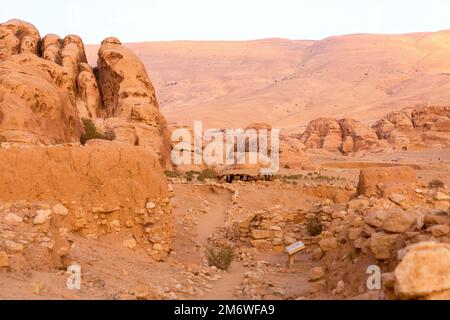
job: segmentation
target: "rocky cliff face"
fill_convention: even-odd
[[[0,24],[0,207],[4,209],[7,217],[0,224],[0,230],[9,230],[11,225],[16,225],[16,232],[5,241],[0,240],[0,248],[8,249],[2,254],[12,262],[27,259],[27,252],[38,246],[41,250],[32,255],[54,267],[64,267],[70,260],[70,246],[66,239],[75,233],[84,236],[98,238],[112,234],[125,239],[128,247],[141,248],[157,261],[170,254],[174,231],[167,182],[162,170],[170,166],[170,149],[168,132],[165,120],[159,111],[154,89],[140,60],[115,38],[106,39],[100,49],[98,67],[94,69],[88,64],[82,39],[74,34],[62,38],[51,33],[42,38],[34,26],[19,19]],[[20,231],[35,235],[28,241],[18,244]],[[48,238],[52,244],[47,252],[39,246],[42,237]],[[80,142],[82,135],[92,134],[93,129],[94,134],[84,147]],[[107,131],[112,141],[95,140]],[[97,128],[88,128],[86,123],[95,124]]]
[[[109,38],[104,40],[99,51],[98,68],[94,69],[88,65],[83,42],[79,36],[69,35],[62,39],[53,33],[41,38],[38,30],[31,24],[16,19],[0,25],[0,142],[7,146],[30,146],[78,143],[83,132],[82,119],[89,119],[96,122],[99,131],[112,131],[119,141],[151,149],[157,154],[163,167],[170,167],[170,151],[169,136],[165,119],[161,115],[153,86],[142,63],[132,51],[121,45],[119,39]]]

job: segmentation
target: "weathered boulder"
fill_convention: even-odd
[[[450,290],[450,245],[431,242],[425,242],[413,245],[407,248],[407,253],[395,270],[395,291],[401,298],[416,298],[425,297],[436,294],[443,293]]]
[[[364,218],[364,222],[368,225],[372,227],[379,228],[382,226],[387,216],[387,214],[385,210],[372,210],[368,212],[368,213]]]
[[[398,235],[391,235],[383,232],[379,232],[372,235],[370,239],[370,248],[374,255],[378,260],[387,260],[392,256],[394,249],[395,244],[398,238]]]
[[[325,277],[326,274],[322,267],[315,267],[311,269],[309,273],[309,281],[311,281],[311,282],[319,280]]]
[[[379,167],[362,169],[360,173],[358,188],[358,195],[364,195],[368,197],[377,196],[387,197],[394,193],[408,195],[406,196],[415,195],[416,180],[417,180],[415,171],[409,167],[398,166],[394,167]]]
[[[338,245],[336,238],[325,238],[321,240],[320,239],[319,245],[322,251],[325,252],[329,252],[336,249]]]
[[[30,145],[40,144],[45,145],[78,142],[82,130],[76,109],[62,87],[63,72],[60,66],[52,62],[41,59],[35,55],[27,54],[13,56],[0,63],[0,143],[9,142]]]
[[[416,220],[414,213],[412,212],[405,211],[401,209],[390,209],[386,211],[386,216],[384,220],[382,225],[384,230],[388,232],[395,233],[402,233],[406,231],[411,228]]]
[[[2,60],[21,53],[30,53],[37,54],[37,45],[41,39],[38,30],[31,24],[20,20],[14,19],[1,24],[0,25],[0,61]]]

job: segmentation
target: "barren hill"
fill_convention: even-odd
[[[318,41],[295,41],[280,39],[272,39],[244,42],[152,42],[126,44],[144,61],[155,84],[163,112],[170,122],[180,122],[190,126],[194,120],[204,120],[209,127],[244,126],[250,122],[267,122],[283,128],[303,128],[311,120],[323,116],[350,117],[371,123],[388,112],[421,103],[442,104],[450,102],[450,30],[433,33],[420,33],[401,35],[371,35],[363,34],[333,37]],[[95,62],[96,48],[90,47],[88,51],[89,60]]]

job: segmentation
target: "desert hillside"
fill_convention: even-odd
[[[250,118],[255,122],[266,122],[278,127],[295,129],[302,125],[301,132],[308,122],[319,117],[348,117],[371,123],[388,112],[424,103],[445,104],[450,101],[450,30],[433,33],[419,33],[403,35],[354,35],[333,37],[318,41],[296,41],[277,39],[243,42],[152,42],[127,44],[144,62],[155,85],[162,110],[168,121],[191,125],[194,120],[204,120],[210,127],[245,126]],[[95,63],[97,48],[90,46],[87,50],[90,62]]]
[[[446,33],[399,36],[347,36],[312,42],[274,40],[234,43],[181,42],[123,45],[115,36],[104,39],[98,47],[85,48],[82,38],[76,35],[41,34],[33,24],[18,19],[0,23],[0,299],[206,300],[407,299],[450,299],[450,107],[448,101],[450,82],[450,61]],[[199,148],[186,148],[193,120],[206,120],[206,126],[229,127],[245,126],[262,134],[271,131],[277,137],[274,126],[283,126],[278,152],[270,145],[270,165],[278,168],[267,174],[269,153],[255,134],[236,144],[246,146],[243,154],[228,150],[226,163],[209,163],[211,146],[205,138]],[[181,127],[186,135],[182,145],[170,134]],[[188,162],[203,153],[203,163]],[[177,162],[178,151],[189,161]],[[248,163],[256,155],[259,163]],[[259,153],[249,146],[258,145]]]

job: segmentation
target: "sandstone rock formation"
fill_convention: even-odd
[[[165,119],[160,113],[153,86],[141,61],[115,38],[106,39],[99,51],[99,60],[96,72],[88,65],[82,39],[76,35],[68,35],[63,39],[53,34],[48,34],[41,40],[40,33],[30,24],[16,19],[0,25],[0,106],[0,141],[8,146],[27,146],[77,143],[83,131],[81,120],[86,119],[97,121],[98,131],[112,131],[119,141],[148,148],[157,153],[164,168],[171,168],[169,136]]]
[[[450,146],[450,106],[421,106],[414,108],[408,108],[398,112],[394,112],[387,115],[382,119],[374,124],[373,126],[379,138],[387,140],[396,150],[414,150],[428,148],[442,148]]]
[[[0,24],[0,60],[5,59],[13,55],[21,53],[37,53],[37,45],[41,39],[38,31],[32,24],[19,20],[10,20],[10,21]]]
[[[60,52],[63,42],[63,41],[58,35],[52,34],[48,34],[42,39],[41,44],[41,51],[43,59],[59,64],[61,64],[61,56]]]
[[[411,195],[415,194],[416,180],[417,180],[415,172],[411,167],[397,167],[379,168],[372,168],[362,169],[360,175],[358,187],[358,195],[373,196],[382,196],[387,197],[393,194],[398,194]]]
[[[101,89],[104,108],[103,113],[105,118],[119,118],[113,123],[105,123],[105,127],[112,129],[116,134],[117,140],[127,141],[133,144],[148,147],[158,153],[163,167],[170,167],[170,151],[169,134],[165,120],[159,111],[159,107],[156,97],[154,88],[148,77],[145,67],[132,51],[121,45],[120,41],[114,38],[109,38],[103,41],[99,53],[98,65],[99,75],[99,85]]]
[[[330,118],[321,118],[311,122],[305,132],[301,137],[302,142],[304,143],[307,148],[314,149],[324,149],[328,151],[338,151],[342,144],[342,130],[337,120]]]
[[[371,127],[361,124],[355,120],[346,118],[339,120],[332,118],[322,118],[312,121],[300,138],[308,149],[322,149],[332,152],[338,151],[344,154],[349,154],[361,151],[375,151],[388,149],[401,150],[416,150],[430,148],[444,148],[450,146],[450,106],[421,106],[414,108],[407,108],[401,111],[388,114]]]
[[[323,149],[332,152],[338,151],[347,154],[362,151],[372,150],[376,148],[380,148],[381,144],[374,130],[352,119],[346,119],[338,120],[331,118],[321,118],[311,122],[305,132],[300,138],[307,148],[314,149]]]
[[[6,203],[5,222],[21,225],[27,233],[51,235],[52,250],[35,254],[45,260],[49,253],[54,261],[53,266],[62,267],[71,249],[64,240],[67,234],[74,233],[96,238],[113,233],[132,240],[157,261],[170,253],[174,231],[166,179],[162,169],[170,166],[170,144],[165,120],[159,111],[153,87],[142,64],[136,56],[115,38],[106,39],[99,53],[99,68],[95,69],[88,65],[83,42],[79,36],[69,35],[62,39],[58,35],[48,34],[42,40],[36,28],[27,22],[12,20],[0,25],[0,203]],[[2,251],[2,264],[11,263],[33,251],[35,240],[25,244],[12,236],[7,243],[0,243],[0,248],[10,247],[5,259]],[[90,130],[91,136],[87,140],[102,137],[101,132],[114,131],[108,138],[118,137],[115,142],[91,140],[84,146],[80,145],[81,135]],[[86,123],[97,122],[98,128],[88,128]],[[8,212],[9,207],[21,207],[13,212]]]
[[[63,91],[63,72],[60,66],[52,62],[41,59],[34,55],[28,54],[14,55],[6,60],[0,62],[0,142],[4,143],[28,145],[47,145],[78,142],[82,129],[78,114],[68,95]]]

